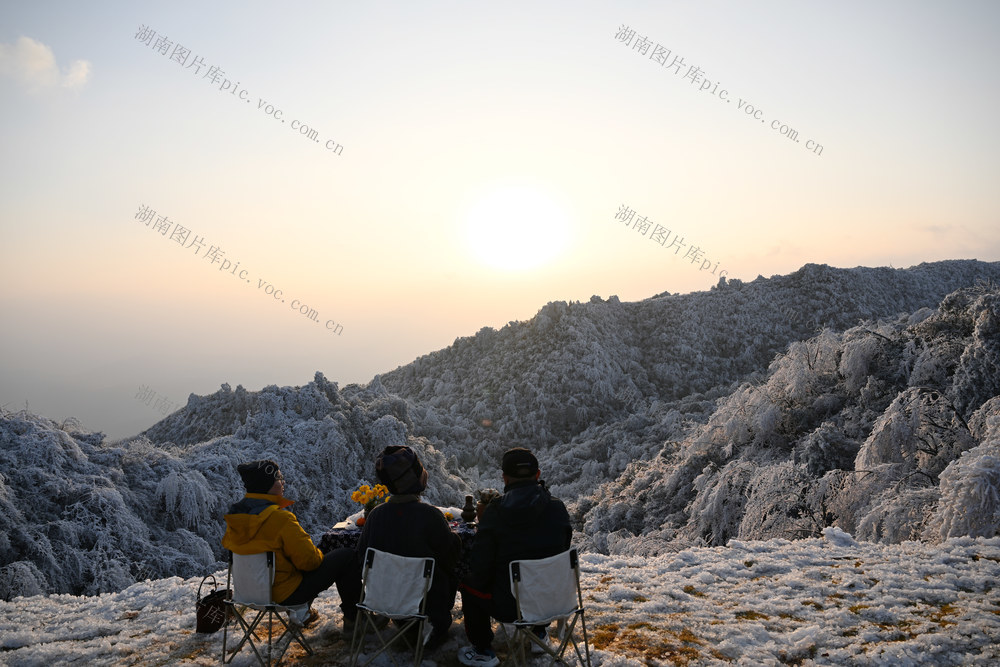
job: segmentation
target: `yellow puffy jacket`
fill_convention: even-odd
[[[226,532],[222,539],[222,545],[234,553],[243,555],[271,551],[275,552],[275,577],[272,587],[272,597],[275,602],[282,603],[302,582],[302,572],[314,570],[322,563],[323,554],[313,543],[292,512],[285,509],[293,502],[278,495],[248,493],[243,499],[232,506],[229,513],[225,515]]]

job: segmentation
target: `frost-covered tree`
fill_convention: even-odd
[[[816,535],[831,524],[865,539],[894,542],[932,535],[993,534],[994,460],[979,444],[1000,437],[1000,397],[983,403],[994,388],[994,356],[997,295],[972,287],[946,297],[940,309],[866,322],[840,333],[827,330],[808,340],[794,343],[771,363],[765,376],[741,385],[724,398],[704,424],[691,424],[677,444],[665,443],[656,459],[635,462],[627,473],[579,504],[592,548],[610,549],[612,541],[601,536],[615,534],[614,549],[634,552],[649,551],[652,537],[722,544],[731,537],[788,537]],[[633,509],[636,499],[643,502],[641,512]]]
[[[569,505],[582,546],[625,554],[657,554],[691,544],[719,543],[738,536],[793,537],[817,534],[830,524],[892,542],[923,530],[938,535],[989,528],[988,504],[974,516],[936,510],[963,504],[970,488],[988,489],[989,459],[960,452],[999,438],[996,414],[979,406],[997,394],[997,295],[994,287],[971,287],[980,277],[1000,282],[1000,263],[955,261],[926,264],[904,270],[807,266],[787,276],[724,281],[708,292],[660,295],[635,303],[596,298],[587,303],[550,302],[531,320],[481,332],[363,384],[340,387],[320,374],[299,387],[268,386],[256,392],[224,384],[213,395],[189,397],[186,405],[137,437],[111,442],[71,421],[60,424],[26,413],[0,412],[0,564],[1,596],[54,592],[92,593],[116,590],[137,579],[195,575],[221,566],[222,515],[244,492],[236,464],[261,457],[280,461],[297,516],[314,538],[358,508],[349,497],[359,483],[374,481],[374,458],[387,443],[406,442],[417,450],[430,474],[426,499],[441,505],[457,504],[475,488],[500,487],[499,457],[511,445],[535,449],[546,481]]]
[[[963,453],[961,457],[951,463],[941,475],[940,494],[940,504],[932,525],[937,534],[930,537],[945,538],[964,535],[989,537],[1000,534],[1000,439],[994,439]]]

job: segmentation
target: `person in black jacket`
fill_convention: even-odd
[[[425,651],[432,651],[445,642],[452,622],[451,611],[456,596],[457,582],[453,580],[453,573],[461,548],[461,539],[452,532],[442,512],[434,506],[421,502],[419,496],[426,488],[427,472],[412,449],[404,445],[387,446],[376,460],[376,475],[392,494],[386,502],[372,509],[365,521],[357,547],[358,558],[363,561],[366,550],[370,547],[398,555],[410,557],[433,557],[435,561],[434,576],[428,594],[426,609],[432,628],[432,633],[425,643]]]
[[[572,530],[567,510],[562,501],[552,497],[541,481],[537,458],[526,448],[514,448],[504,453],[501,464],[505,486],[503,496],[487,505],[483,512],[470,557],[470,571],[461,584],[465,631],[472,646],[460,650],[458,658],[463,664],[480,667],[494,667],[499,661],[491,647],[493,636],[490,617],[509,623],[516,619],[516,604],[510,589],[508,568],[512,560],[546,558],[570,549]]]

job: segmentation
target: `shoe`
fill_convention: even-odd
[[[300,627],[305,628],[310,626],[315,623],[319,616],[318,612],[312,609],[309,604],[289,606],[289,619],[291,623]]]
[[[536,637],[537,637],[543,642],[548,642],[546,627],[540,627],[536,626],[532,630]],[[533,641],[529,640],[530,644],[530,652],[535,655],[540,655],[546,653],[545,649],[541,646]]]
[[[309,604],[295,604],[288,607],[288,620],[292,622],[295,625],[302,625],[309,616]]]
[[[499,664],[499,660],[493,650],[489,648],[483,649],[481,652],[474,647],[470,646],[462,649],[458,652],[458,659],[461,663],[470,667],[495,667]]]
[[[319,615],[317,611],[310,608],[309,615],[302,624],[303,629],[309,628],[315,624],[319,620]]]

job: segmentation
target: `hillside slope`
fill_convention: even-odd
[[[416,432],[455,454],[464,466],[492,466],[498,454],[514,443],[537,448],[547,463],[546,480],[559,492],[571,498],[592,490],[597,483],[617,477],[633,459],[653,456],[665,440],[679,440],[690,421],[703,422],[715,408],[715,400],[732,392],[739,383],[764,374],[776,355],[825,328],[840,332],[866,319],[891,318],[936,306],[949,292],[977,283],[1000,283],[1000,262],[946,261],[904,269],[872,268],[839,269],[810,264],[790,275],[750,282],[722,281],[710,291],[679,295],[663,295],[632,304],[593,297],[588,304],[552,302],[528,322],[513,322],[499,330],[487,329],[379,377],[384,388],[408,401]]]
[[[459,504],[477,474],[462,470],[422,438],[406,437],[411,427],[403,400],[389,396],[375,384],[341,393],[318,372],[313,383],[297,388],[269,386],[256,393],[224,386],[213,396],[196,398],[156,427],[158,432],[174,433],[178,441],[152,442],[146,435],[108,444],[101,433],[86,433],[74,422],[61,424],[27,413],[0,413],[0,591],[0,598],[47,593],[97,594],[117,590],[147,578],[187,577],[221,566],[222,517],[244,491],[235,465],[248,460],[271,457],[280,463],[287,482],[286,496],[297,500],[293,510],[316,541],[326,529],[352,512],[350,494],[362,482],[374,483],[374,458],[386,445],[408,442],[418,451],[431,476],[426,497],[447,506]],[[197,442],[199,430],[232,433]],[[234,405],[247,410],[235,417]]]
[[[548,484],[570,504],[590,549],[657,551],[689,542],[720,544],[729,536],[805,536],[833,523],[875,539],[897,540],[904,536],[977,534],[990,517],[961,511],[962,502],[994,484],[990,442],[996,403],[979,405],[997,393],[993,293],[988,286],[949,297],[938,316],[930,310],[946,293],[964,286],[1000,282],[1000,264],[954,260],[905,269],[840,269],[810,265],[789,276],[721,284],[710,292],[657,297],[631,305],[594,298],[590,304],[549,303],[533,320],[483,332],[360,386],[339,387],[320,374],[302,387],[223,388],[208,397],[191,396],[185,406],[138,436],[113,443],[73,422],[58,424],[28,413],[0,413],[0,598],[41,593],[94,594],[118,590],[146,577],[191,576],[221,563],[222,515],[243,490],[234,466],[241,461],[267,457],[280,461],[300,520],[314,538],[355,509],[349,495],[361,482],[373,482],[373,458],[386,444],[407,442],[416,448],[431,473],[427,499],[440,505],[460,505],[465,494],[483,486],[501,487],[497,459],[511,445],[535,448]],[[904,427],[916,412],[924,426],[910,428],[940,449],[931,456],[902,449]],[[808,494],[792,503],[760,492],[752,504],[739,499],[755,488]],[[958,429],[964,419],[969,430],[953,443],[920,428]],[[892,322],[847,330],[864,317],[888,317]],[[888,465],[882,475],[852,474]],[[960,451],[976,448],[967,458],[954,461]],[[907,502],[893,504],[900,489]]]
[[[732,538],[753,539],[811,537],[831,524],[867,540],[894,542],[912,539],[936,540],[955,535],[995,535],[1000,529],[1000,290],[993,287],[958,290],[945,299],[937,312],[922,310],[912,316],[854,327],[841,334],[829,330],[797,344],[776,359],[762,381],[744,384],[721,402],[706,424],[693,428],[681,442],[664,445],[653,460],[632,463],[627,472],[580,504],[593,548],[620,553],[655,553],[688,544],[722,545]]]

